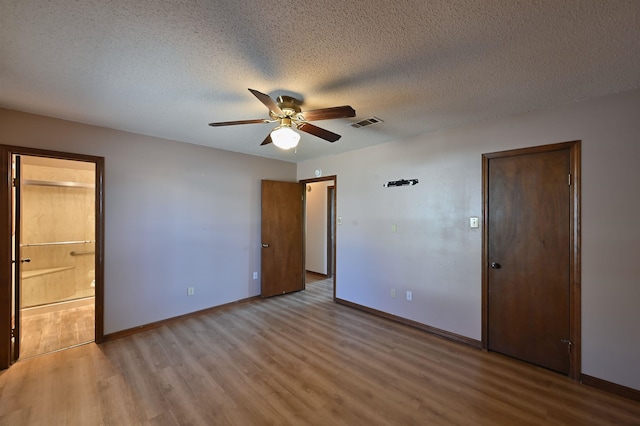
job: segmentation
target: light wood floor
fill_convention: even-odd
[[[23,361],[0,373],[0,425],[261,425],[265,424],[296,425],[535,425],[539,424],[572,425],[640,424],[640,403],[571,382],[563,376],[494,354],[481,352],[332,302],[330,280],[307,285],[307,291],[248,303],[196,317],[100,345],[91,344]]]
[[[61,303],[37,308],[23,309],[21,317],[21,338],[20,359],[40,355],[92,341],[95,337],[95,303],[93,297],[83,300]]]

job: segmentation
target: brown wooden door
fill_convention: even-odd
[[[327,278],[333,278],[335,270],[334,259],[335,235],[335,186],[329,186],[327,189],[327,229],[328,233],[327,238]]]
[[[488,349],[566,374],[570,367],[570,292],[571,220],[570,149],[563,149],[544,152],[536,152],[490,158],[488,164],[487,255],[488,263]]]
[[[262,212],[261,229],[262,239],[261,272],[261,297],[267,297],[288,293],[304,289],[303,254],[303,187],[300,183],[263,180],[261,198]]]
[[[14,174],[13,197],[14,207],[12,213],[12,225],[14,233],[13,244],[13,264],[14,268],[13,281],[12,325],[11,354],[11,363],[16,362],[20,356],[21,332],[21,297],[22,281],[21,266],[24,261],[30,261],[27,259],[23,259],[21,255],[20,243],[21,239],[21,184],[22,180],[21,171],[21,157],[16,155],[14,158]]]

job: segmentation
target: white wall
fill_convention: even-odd
[[[252,280],[252,271],[260,271],[260,179],[295,180],[296,164],[288,163],[65,121],[0,109],[0,143],[105,157],[105,302],[104,330],[106,334],[257,295],[260,291],[259,280]],[[191,286],[195,287],[195,296],[188,297],[186,289]]]
[[[640,209],[640,89],[556,108],[477,124],[454,130],[423,135],[412,140],[401,141],[298,164],[298,179],[312,178],[314,170],[320,168],[327,174],[337,174],[339,183],[337,215],[343,219],[337,229],[336,297],[475,339],[481,339],[481,229],[468,228],[468,217],[482,215],[481,154],[491,152],[582,139],[582,373],[640,390],[640,369],[636,366],[640,356],[640,226],[636,216]],[[420,183],[413,187],[383,188],[383,183],[401,178],[418,178]],[[406,290],[413,290],[413,301],[408,303],[403,296]],[[398,289],[398,298],[390,297],[390,288]],[[397,232],[390,232],[393,224],[397,224]]]
[[[305,248],[305,264],[306,270],[322,274],[327,274],[327,211],[328,207],[327,202],[327,187],[333,185],[334,181],[322,181],[307,184],[307,189],[311,187],[311,191],[306,191],[306,207],[305,211],[306,215],[305,230],[306,243]]]

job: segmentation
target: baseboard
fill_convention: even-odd
[[[610,382],[605,380],[594,377],[588,375],[582,374],[580,380],[583,384],[623,397],[639,402],[640,402],[640,390],[638,390],[621,385]]]
[[[411,320],[388,313],[351,302],[343,299],[335,298],[336,303],[351,307],[371,314],[416,328],[436,336],[452,341],[470,346],[477,349],[481,349],[482,347],[481,341],[473,339],[444,330],[433,327]]]
[[[254,296],[248,298],[213,307],[193,312],[170,318],[147,324],[116,332],[104,335],[100,343],[104,343],[110,341],[129,336],[149,330],[167,325],[187,319],[211,313],[260,299],[260,296]]]

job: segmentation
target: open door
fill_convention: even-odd
[[[13,187],[13,193],[12,226],[13,230],[12,249],[13,274],[12,297],[13,295],[12,306],[11,347],[11,363],[15,362],[19,359],[20,353],[20,320],[21,298],[21,263],[30,261],[30,259],[22,259],[20,247],[21,229],[21,178],[21,160],[20,156],[14,156]]]
[[[261,297],[268,297],[298,291],[304,289],[303,232],[303,185],[297,182],[286,182],[262,180],[261,205],[262,212],[261,227],[262,242],[261,259]]]
[[[331,278],[334,276],[335,268],[334,262],[335,234],[335,186],[329,186],[327,189],[327,278]]]
[[[28,353],[28,347],[20,337],[25,333],[27,322],[20,316],[23,303],[30,292],[21,287],[20,278],[34,278],[25,276],[25,257],[32,257],[27,251],[26,246],[20,247],[20,205],[25,202],[24,192],[20,193],[25,184],[35,185],[28,179],[20,182],[20,165],[24,174],[25,157],[39,157],[51,159],[80,161],[94,164],[95,185],[93,190],[95,218],[94,234],[95,242],[95,259],[92,264],[94,282],[86,283],[95,285],[95,320],[93,330],[89,330],[98,344],[103,338],[104,258],[104,158],[100,157],[14,146],[0,144],[0,184],[0,370],[7,368],[20,357],[24,358]],[[19,160],[14,164],[19,157],[23,160],[21,165]],[[23,234],[28,233],[28,229]]]

